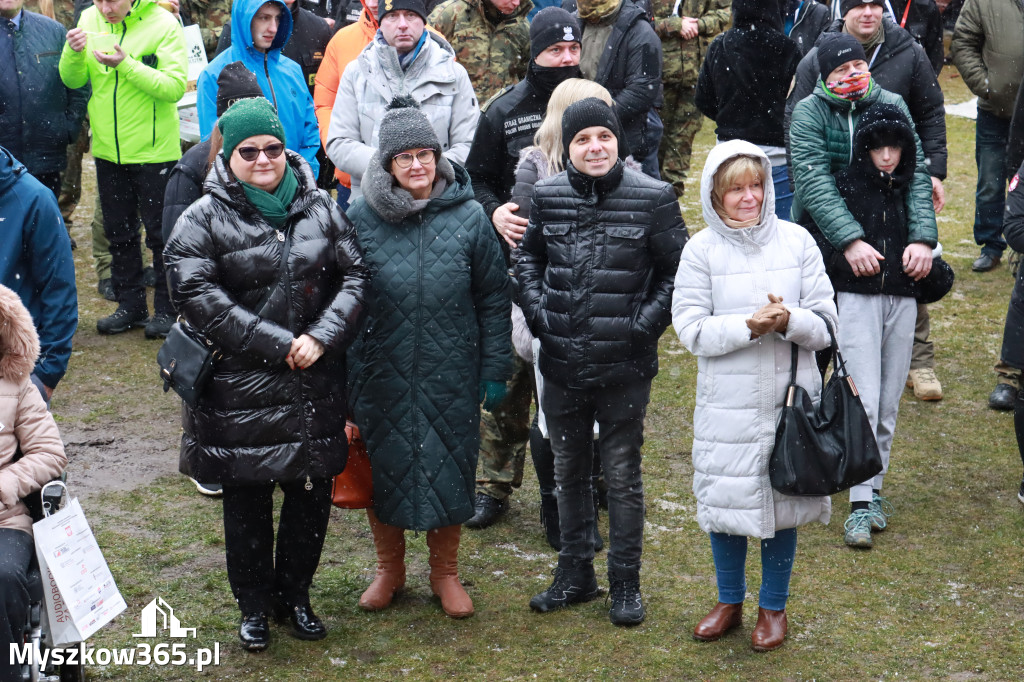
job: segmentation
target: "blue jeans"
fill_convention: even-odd
[[[336,202],[343,212],[349,208],[349,201],[351,197],[351,189],[343,185],[339,182],[337,185],[337,195]]]
[[[790,187],[788,170],[788,166],[776,166],[772,168],[772,178],[775,194],[775,212],[778,218],[789,221],[791,216],[791,208],[793,201],[793,193]]]
[[[777,531],[774,538],[761,540],[762,580],[759,596],[759,607],[777,611],[785,609],[789,591],[790,577],[795,556],[797,535],[795,528]],[[743,603],[746,594],[745,567],[747,548],[747,537],[711,532],[710,537],[720,602],[728,604]]]
[[[979,109],[976,124],[976,162],[978,171],[974,233],[976,243],[981,245],[983,254],[1001,256],[1006,247],[1006,243],[1002,236],[1002,228],[1006,186],[1009,175],[1007,167],[1006,148],[1008,141],[1010,121]]]

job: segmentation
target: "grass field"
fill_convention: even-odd
[[[1012,280],[1004,268],[978,276],[969,270],[978,250],[971,237],[975,177],[973,121],[949,117],[948,205],[940,217],[940,236],[958,279],[953,293],[932,308],[932,331],[945,400],[924,404],[905,393],[886,490],[897,510],[871,552],[853,552],[841,543],[847,498],[836,495],[832,524],[801,528],[789,608],[790,636],[782,650],[759,656],[749,646],[760,576],[758,552],[751,552],[748,563],[749,599],[744,627],[718,643],[698,644],[689,637],[694,625],[717,600],[708,538],[695,525],[690,456],[696,363],[669,332],[661,341],[661,371],[654,383],[644,451],[647,515],[642,583],[650,614],[643,626],[626,630],[609,625],[604,600],[543,616],[529,612],[527,600],[547,585],[557,558],[542,539],[535,477],[530,469],[504,520],[487,531],[464,531],[460,570],[478,613],[465,622],[447,619],[428,590],[424,536],[409,537],[409,586],[389,610],[368,615],[355,606],[372,575],[374,558],[367,524],[362,513],[335,510],[311,601],[331,631],[323,642],[298,642],[275,628],[270,650],[257,655],[242,652],[236,638],[238,613],[226,582],[220,503],[200,497],[186,479],[173,473],[107,489],[87,446],[94,441],[121,453],[103,460],[109,475],[123,478],[145,453],[164,459],[160,471],[175,471],[177,404],[158,384],[154,360],[158,345],[135,333],[108,339],[96,335],[95,320],[114,308],[96,295],[86,227],[94,196],[89,192],[75,216],[81,319],[72,366],[52,405],[64,428],[78,434],[70,481],[93,481],[77,489],[129,609],[90,641],[96,647],[134,647],[141,608],[158,595],[167,601],[185,626],[198,628],[187,648],[220,646],[221,663],[200,673],[180,667],[91,666],[90,680],[574,679],[843,680],[885,679],[1018,680],[1024,677],[1024,513],[1014,495],[1022,473],[1009,415],[986,408]],[[694,154],[695,178],[713,141],[713,125],[706,121]],[[695,190],[688,192],[683,208],[690,231],[702,228]],[[950,102],[968,99],[961,82],[946,70],[942,83]],[[596,559],[603,583],[604,553]]]

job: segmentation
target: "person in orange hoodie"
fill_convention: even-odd
[[[377,16],[378,8],[378,0],[361,0],[363,8],[357,21],[339,30],[328,43],[322,63],[316,74],[313,100],[322,144],[326,148],[328,130],[340,80],[346,66],[357,58],[364,48],[371,42],[379,27]],[[335,169],[338,186],[337,202],[343,210],[347,209],[351,190],[351,180],[348,174]]]

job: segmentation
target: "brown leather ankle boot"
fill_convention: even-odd
[[[465,618],[474,615],[473,602],[461,584],[458,575],[458,550],[460,541],[461,525],[453,525],[428,531],[426,540],[429,550],[430,580],[432,592],[440,598],[442,607],[448,616],[454,618]]]
[[[404,529],[381,522],[376,516],[372,508],[367,508],[367,514],[377,553],[377,571],[376,576],[371,584],[361,597],[359,603],[360,608],[369,611],[381,610],[390,605],[394,595],[404,587],[406,574],[404,562],[405,548]]]
[[[699,641],[716,641],[729,632],[742,624],[742,615],[743,603],[729,604],[718,602],[714,608],[698,623],[693,633],[693,638]]]
[[[788,628],[787,616],[785,610],[771,610],[760,608],[758,618],[752,634],[752,646],[755,652],[767,652],[778,648],[783,644]]]

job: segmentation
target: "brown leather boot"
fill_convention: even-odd
[[[453,525],[428,531],[426,539],[429,550],[430,580],[432,592],[440,598],[442,607],[448,616],[454,618],[465,618],[474,615],[473,602],[459,581],[458,572],[458,552],[462,525]]]
[[[390,605],[394,595],[404,587],[406,575],[404,562],[405,550],[404,529],[386,524],[378,519],[372,508],[367,508],[367,514],[377,553],[377,569],[376,576],[371,584],[361,597],[359,603],[360,608],[369,611],[381,610]]]
[[[785,610],[771,610],[760,608],[758,618],[752,634],[752,646],[755,652],[767,652],[778,648],[783,644],[788,628],[787,616]]]
[[[729,604],[718,602],[714,608],[698,623],[693,633],[693,638],[699,641],[717,641],[730,631],[742,625],[742,615],[743,603]]]

